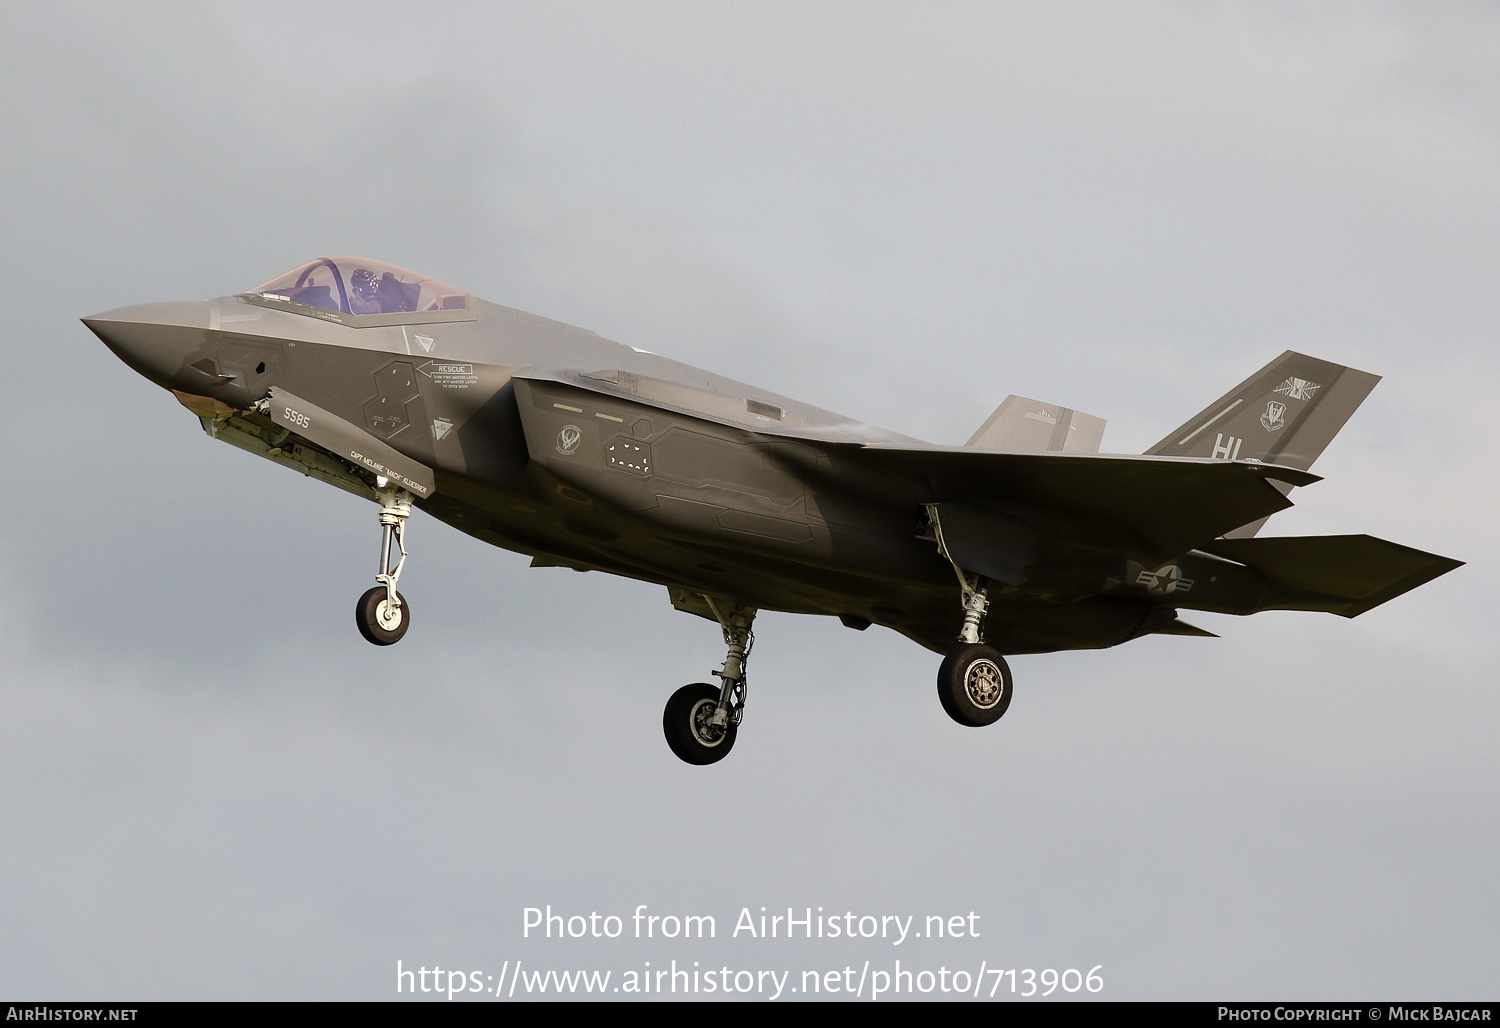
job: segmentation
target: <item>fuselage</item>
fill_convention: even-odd
[[[867,445],[922,446],[922,442],[611,340],[586,330],[465,295],[462,305],[424,315],[358,317],[297,305],[272,292],[121,308],[85,321],[125,361],[197,413],[211,434],[360,494],[371,495],[365,471],[296,437],[296,403],[264,413],[271,390],[316,406],[432,471],[433,489],[416,506],[477,539],[531,556],[534,565],[603,571],[665,585],[681,609],[696,610],[702,595],[719,595],[756,608],[838,616],[852,628],[881,623],[941,651],[955,633],[958,589],[952,567],[937,551],[923,509],[934,498],[926,475],[875,473],[839,455]],[[1045,551],[1029,586],[995,589],[990,620],[1011,652],[1114,645],[1176,615],[1123,558],[1070,543]]]
[[[536,562],[619,573],[673,587],[725,593],[761,607],[890,622],[934,592],[951,603],[952,574],[928,541],[917,538],[919,503],[872,504],[866,494],[806,486],[819,453],[794,441],[796,432],[850,443],[918,441],[602,337],[592,332],[483,300],[473,302],[473,319],[357,328],[233,295],[208,301],[142,304],[100,314],[86,321],[126,362],[201,414],[244,412],[275,386],[316,403],[435,471],[437,489],[417,505],[452,526],[495,545],[531,555]],[[577,423],[578,445],[560,449],[553,440],[540,460],[529,454],[521,406],[564,429]],[[609,463],[608,446],[616,437],[638,457]],[[782,437],[766,443],[767,429]]]

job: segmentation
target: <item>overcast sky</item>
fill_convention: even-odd
[[[1105,999],[1493,999],[1500,945],[1495,657],[1500,258],[1500,12],[1491,4],[359,3],[32,4],[9,10],[0,69],[0,273],[8,302],[0,408],[7,484],[0,549],[0,999],[394,998],[396,962],[500,976],[502,965],[623,972],[671,962],[781,971],[908,968],[1102,968]],[[678,763],[661,738],[661,705],[723,660],[714,626],[672,610],[661,587],[547,568],[414,516],[404,583],[415,625],[398,647],[369,647],[349,615],[374,572],[375,507],[203,437],[193,416],[114,358],[76,319],[126,303],[226,295],[328,253],[362,254],[416,269],[481,295],[937,443],[962,443],[1010,391],[1107,417],[1104,450],[1137,453],[1287,347],[1385,376],[1267,534],[1369,533],[1468,561],[1468,566],[1353,621],[1314,613],[1189,617],[1223,639],[1152,637],[1112,650],[1020,657],[1009,715],[985,731],[954,726],[933,695],[937,657],[892,632],[762,614],[746,720],[731,758],[707,769]],[[979,939],[758,941],[730,935],[741,907],[881,915],[978,914]],[[523,908],[715,915],[714,941],[522,939]]]

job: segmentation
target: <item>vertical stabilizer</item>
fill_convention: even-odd
[[[1010,394],[965,445],[974,448],[1015,452],[1043,452],[1098,453],[1106,423],[1104,419],[1078,411]]]
[[[1145,452],[1150,455],[1188,456],[1251,459],[1307,470],[1379,381],[1377,376],[1287,351]]]
[[[1306,471],[1378,383],[1380,377],[1288,350],[1145,452],[1149,455],[1186,456],[1240,460],[1252,459]],[[1226,534],[1230,537],[1254,536],[1265,519]]]

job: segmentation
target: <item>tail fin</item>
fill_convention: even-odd
[[[974,448],[1015,452],[1043,452],[1098,453],[1106,423],[1104,419],[1078,411],[1013,395],[1008,396],[965,445]]]
[[[1307,470],[1377,384],[1380,377],[1288,350],[1145,452],[1149,455],[1190,456],[1258,461]],[[1264,523],[1265,518],[1228,533],[1227,537],[1252,537]]]
[[[1288,350],[1145,452],[1150,455],[1216,457],[1257,460],[1307,470],[1379,381],[1378,376],[1330,363]]]

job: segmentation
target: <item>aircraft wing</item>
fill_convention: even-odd
[[[579,411],[584,406],[567,398],[581,391],[610,396],[613,400],[664,408],[731,430],[727,435],[745,443],[797,443],[792,450],[806,454],[797,471],[809,480],[860,493],[878,502],[930,503],[976,501],[996,505],[1027,521],[1074,526],[1077,537],[1124,548],[1151,566],[1294,504],[1271,483],[1300,486],[1321,480],[1309,472],[1273,464],[1196,457],[1113,455],[1059,452],[1003,452],[868,439],[859,425],[813,426],[746,416],[744,402],[706,394],[702,398],[681,386],[676,394],[649,392],[643,380],[623,384],[608,378],[620,371],[589,375],[530,372],[514,376],[536,395],[535,410]],[[527,429],[535,458],[551,461],[550,428]],[[535,416],[527,406],[522,418]]]
[[[1315,474],[1290,468],[1250,462],[1150,456],[979,452],[964,448],[865,445],[855,453],[844,451],[833,461],[859,461],[925,478],[935,501],[990,501],[1016,512],[1040,510],[1085,524],[1111,527],[1129,533],[1141,554],[1164,559],[1187,551],[1246,523],[1293,505],[1272,482],[1301,486],[1320,480]]]

